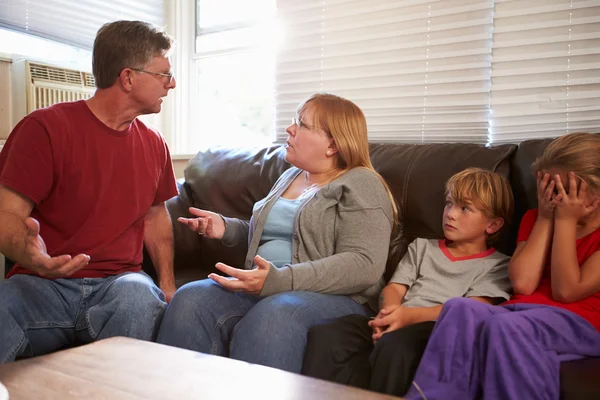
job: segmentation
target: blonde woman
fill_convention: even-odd
[[[158,342],[207,353],[224,356],[300,373],[308,329],[319,320],[352,314],[373,315],[366,303],[375,299],[383,285],[382,277],[387,259],[390,236],[396,220],[396,209],[389,189],[382,178],[374,171],[369,158],[366,120],[360,108],[346,99],[330,94],[315,94],[300,104],[296,117],[287,129],[286,160],[294,166],[282,174],[266,198],[255,204],[252,219],[248,222],[196,209],[189,210],[198,218],[179,220],[201,235],[222,241],[226,246],[248,241],[248,251],[244,266],[240,269],[218,263],[217,268],[232,278],[211,274],[208,279],[190,283],[179,289],[165,315],[158,337]]]

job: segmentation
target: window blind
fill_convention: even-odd
[[[495,21],[492,69],[491,104],[492,111],[490,141],[495,142],[512,142],[539,137],[558,136],[577,131],[600,132],[600,33],[600,2],[579,0],[536,0],[520,1],[495,0]]]
[[[120,0],[113,1],[87,0],[70,1],[66,0],[9,0],[0,2],[0,25],[8,28],[25,32],[91,50],[97,30],[105,23],[121,19],[146,21],[161,27],[164,23],[165,15],[163,0],[132,0],[128,1]]]
[[[487,142],[489,113],[493,16],[493,0],[449,0],[435,1],[413,0],[372,0],[367,2],[358,0],[278,0],[278,17],[287,29],[276,58],[276,126],[277,142],[283,142],[287,137],[285,128],[294,116],[299,102],[314,92],[325,91],[340,95],[354,101],[366,113],[370,141],[407,142]]]

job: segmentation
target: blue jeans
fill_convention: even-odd
[[[301,371],[308,329],[320,320],[339,317],[350,314],[372,315],[367,307],[356,302],[347,296],[331,295],[297,291],[281,293],[264,298],[243,293],[229,292],[211,280],[207,279],[186,284],[177,291],[166,312],[159,332],[157,342],[210,354],[225,356],[244,361],[273,367],[297,373]]]
[[[116,276],[104,278],[59,279],[53,280],[28,275],[15,275],[7,280],[0,282],[0,364],[13,361],[18,357],[29,357],[45,354],[78,343],[84,343],[115,336],[125,336],[145,340],[154,340],[166,306],[163,294],[148,275],[141,273],[124,273]]]

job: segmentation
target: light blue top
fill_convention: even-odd
[[[291,200],[280,197],[273,206],[268,215],[264,229],[262,233],[259,246],[257,251],[257,255],[272,263],[278,268],[291,263],[292,259],[292,238],[294,227],[295,216],[303,200],[297,199]]]

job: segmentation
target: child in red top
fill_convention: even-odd
[[[559,399],[559,362],[579,358],[600,356],[600,200],[600,136],[581,133],[564,136],[552,142],[533,166],[537,177],[538,209],[526,212],[520,227],[517,247],[508,269],[515,293],[513,299],[499,307],[458,299],[447,302],[444,306],[415,376],[413,386],[406,398],[449,399],[474,399],[480,397],[498,399]]]

